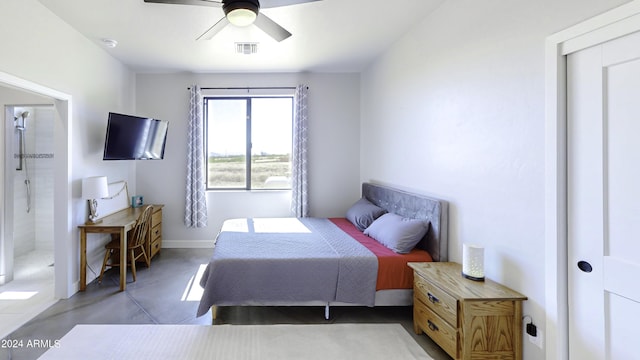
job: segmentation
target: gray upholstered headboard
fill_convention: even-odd
[[[427,219],[430,223],[430,228],[425,237],[421,242],[423,246],[431,255],[434,261],[448,261],[448,203],[445,201],[431,198],[421,195],[407,192],[380,185],[368,183],[362,183],[362,196],[366,198],[373,203],[383,208],[389,212],[405,217],[417,219]]]

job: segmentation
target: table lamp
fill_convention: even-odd
[[[95,176],[82,179],[82,197],[88,200],[89,204],[89,220],[86,224],[96,224],[102,221],[98,220],[97,203],[96,199],[108,197],[109,195],[108,185],[106,176]]]
[[[478,281],[484,281],[485,277],[484,272],[484,248],[481,246],[469,244],[463,244],[463,250],[462,273],[463,277],[471,280]]]

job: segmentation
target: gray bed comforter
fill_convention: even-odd
[[[212,257],[199,283],[204,290],[196,316],[204,315],[211,306],[254,305],[272,305],[311,301],[351,303],[370,306],[374,306],[378,263],[375,255],[327,219],[315,218],[258,218],[254,219],[234,219],[226,221],[217,237]]]

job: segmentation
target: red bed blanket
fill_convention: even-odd
[[[413,270],[407,266],[407,262],[429,262],[433,261],[431,256],[427,251],[415,248],[408,254],[399,254],[386,247],[374,239],[366,235],[360,231],[350,222],[345,218],[330,218],[329,220],[364,246],[377,256],[378,260],[378,269],[376,290],[403,289],[413,289]]]

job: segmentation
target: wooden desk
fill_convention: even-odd
[[[86,254],[86,243],[87,233],[101,233],[118,234],[120,241],[120,291],[124,291],[126,287],[127,257],[127,234],[134,226],[139,215],[146,206],[135,208],[130,207],[109,215],[102,218],[102,222],[97,224],[84,224],[77,226],[80,230],[80,291],[86,291],[86,267],[87,263]]]

